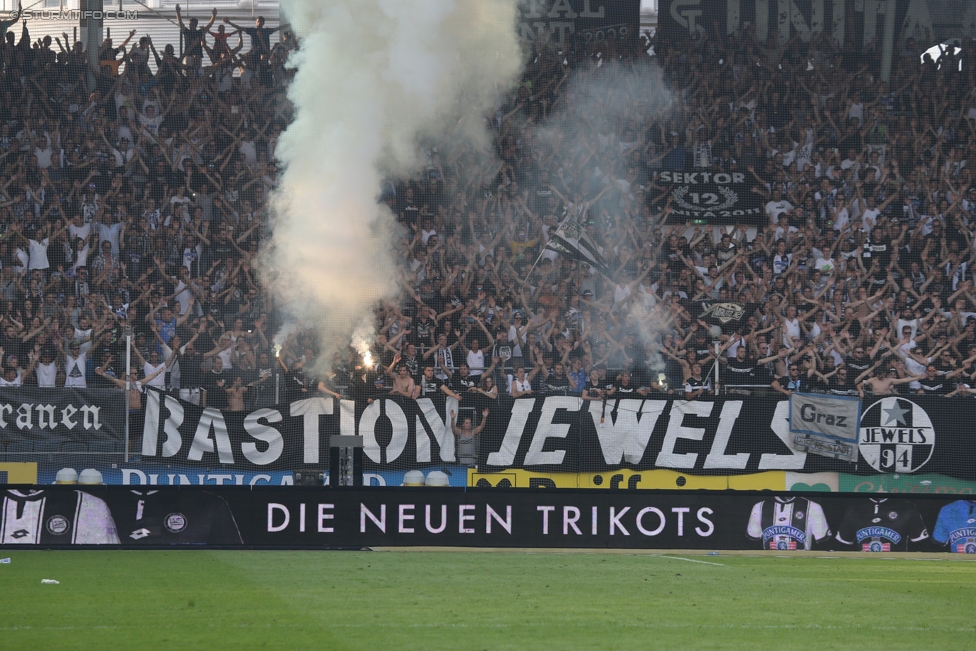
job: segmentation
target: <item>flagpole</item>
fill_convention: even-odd
[[[548,240],[541,249],[540,253],[534,263],[531,267],[525,278],[522,282],[523,285],[527,284],[529,278],[543,256],[547,249],[549,243]],[[556,231],[557,233],[572,216],[568,214],[557,227]],[[550,234],[549,238],[551,241],[552,237]]]

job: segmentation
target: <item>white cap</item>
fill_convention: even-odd
[[[441,471],[432,471],[427,475],[425,485],[438,487],[449,486],[449,478],[447,474]]]
[[[78,477],[78,483],[84,485],[99,485],[103,484],[103,478],[101,472],[95,469],[84,469]]]
[[[56,473],[55,484],[78,484],[78,472],[72,468],[63,468]]]
[[[422,471],[418,470],[412,470],[405,473],[402,486],[424,486],[424,475]]]

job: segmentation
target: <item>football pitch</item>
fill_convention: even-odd
[[[0,566],[0,646],[4,649],[216,649],[220,648],[417,649],[586,649],[697,648],[720,649],[852,648],[867,649],[972,648],[976,643],[976,561],[864,557],[773,556],[524,552],[152,551],[16,551],[6,548],[0,554],[12,560]],[[57,579],[58,585],[42,584],[42,579]]]

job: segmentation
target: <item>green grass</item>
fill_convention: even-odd
[[[961,649],[976,646],[976,563],[944,560],[924,561],[856,558],[697,556],[699,562],[649,555],[538,553],[453,553],[193,551],[18,552],[6,548],[0,554],[13,560],[0,568],[0,649],[184,649],[263,648],[370,649],[537,649],[754,648]],[[43,578],[59,579],[61,585],[41,585]]]

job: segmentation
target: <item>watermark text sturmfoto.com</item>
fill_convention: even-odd
[[[28,20],[55,21],[59,20],[78,21],[83,19],[100,20],[139,20],[139,11],[107,10],[47,9],[26,9],[21,11],[0,11],[0,16],[8,20]]]

